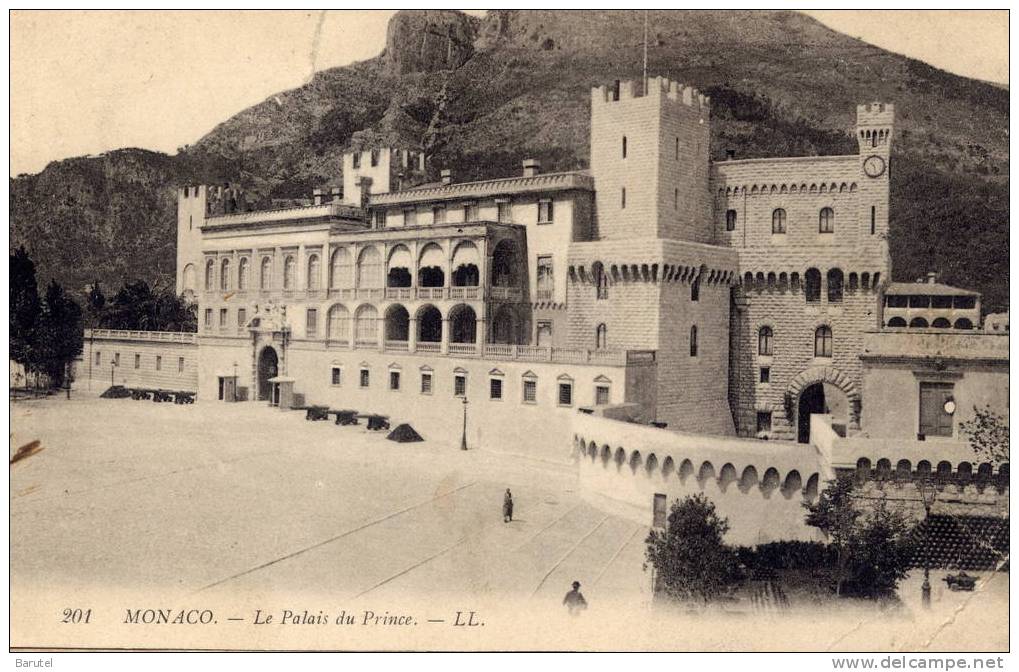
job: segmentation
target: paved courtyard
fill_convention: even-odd
[[[591,506],[579,496],[572,466],[455,447],[458,436],[428,438],[424,443],[396,444],[363,428],[304,421],[303,414],[279,412],[256,404],[199,403],[193,406],[102,399],[80,393],[71,401],[55,398],[13,404],[11,450],[38,439],[42,449],[11,466],[12,645],[367,648],[596,648],[606,649],[859,648],[862,636],[879,648],[921,641],[922,632],[890,639],[887,618],[903,619],[904,633],[927,621],[907,603],[904,614],[884,615],[865,609],[829,615],[847,622],[844,634],[833,621],[805,618],[798,629],[769,630],[767,614],[750,629],[711,625],[723,616],[693,619],[649,610],[649,576],[642,571],[644,527]],[[962,613],[979,611],[986,626],[982,638],[997,641],[1001,622],[1007,630],[1007,573],[987,583],[974,604],[938,594],[931,629],[948,642]],[[389,615],[412,614],[417,628],[279,626],[283,614],[356,614],[359,622],[366,610]],[[169,630],[124,624],[126,609],[213,608],[217,625]],[[559,602],[573,580],[580,580],[592,608],[580,619],[567,619]],[[100,625],[72,628],[58,622],[62,608],[94,606]],[[511,487],[516,505],[513,523],[501,522],[502,492]],[[484,625],[456,626],[457,612],[467,621],[471,610]],[[276,624],[254,625],[258,610],[275,615]]]

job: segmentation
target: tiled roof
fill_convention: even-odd
[[[426,185],[406,190],[374,194],[370,198],[370,204],[374,206],[445,200],[454,200],[507,194],[534,193],[577,189],[590,191],[594,189],[593,178],[585,172],[571,172],[540,174],[530,177],[518,177],[472,182],[431,185]]]
[[[940,283],[916,282],[912,283],[894,282],[889,284],[885,291],[885,295],[924,295],[957,296],[980,296],[978,292],[959,288]]]

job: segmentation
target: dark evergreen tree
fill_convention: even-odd
[[[70,363],[82,352],[83,338],[83,317],[81,307],[65,293],[62,287],[54,280],[47,288],[43,312],[38,331],[38,356],[36,364],[37,368],[48,376],[52,387],[64,387]]]
[[[19,247],[9,258],[10,277],[9,300],[9,324],[10,358],[24,366],[28,370],[35,371],[36,349],[36,332],[42,309],[35,274],[35,267],[24,247]]]
[[[88,326],[95,328],[103,326],[106,310],[106,298],[100,286],[100,282],[96,279],[93,283],[88,294],[87,301],[87,322]]]

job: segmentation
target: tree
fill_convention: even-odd
[[[806,524],[819,529],[826,535],[836,550],[836,595],[842,594],[842,585],[846,577],[850,543],[854,536],[860,512],[855,506],[853,500],[854,483],[852,477],[843,477],[828,482],[827,486],[820,494],[816,503],[804,502],[803,506],[807,509]]]
[[[644,569],[652,565],[665,594],[673,599],[706,603],[719,598],[730,592],[741,579],[736,552],[722,541],[729,528],[728,520],[718,517],[714,504],[700,493],[672,503],[666,531],[652,530],[647,538]]]
[[[42,310],[35,274],[35,267],[24,247],[19,247],[9,259],[10,286],[9,291],[9,324],[10,358],[24,366],[28,370],[34,370],[36,339],[36,331]]]
[[[54,279],[47,288],[43,313],[38,332],[38,355],[36,367],[48,376],[53,386],[60,387],[64,385],[68,365],[82,352],[83,340],[83,323],[81,307],[69,297]]]
[[[157,293],[143,280],[136,280],[124,285],[116,294],[105,312],[104,319],[101,326],[112,329],[160,331],[197,331],[196,307],[168,289]]]
[[[99,281],[96,280],[91,287],[87,297],[87,312],[88,316],[87,321],[90,327],[99,327],[103,325],[106,311],[106,298],[101,288]]]
[[[973,451],[983,460],[997,465],[1009,462],[1009,431],[1008,422],[988,405],[983,408],[974,406],[974,416],[972,420],[960,422],[960,431],[968,440]]]

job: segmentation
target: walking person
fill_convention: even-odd
[[[509,488],[507,488],[504,496],[503,509],[504,524],[512,521],[513,511],[513,501],[511,492]]]
[[[563,604],[567,606],[568,612],[571,616],[578,616],[582,611],[587,609],[587,603],[583,595],[579,590],[581,585],[579,581],[572,582],[572,590],[567,593],[563,600]]]

